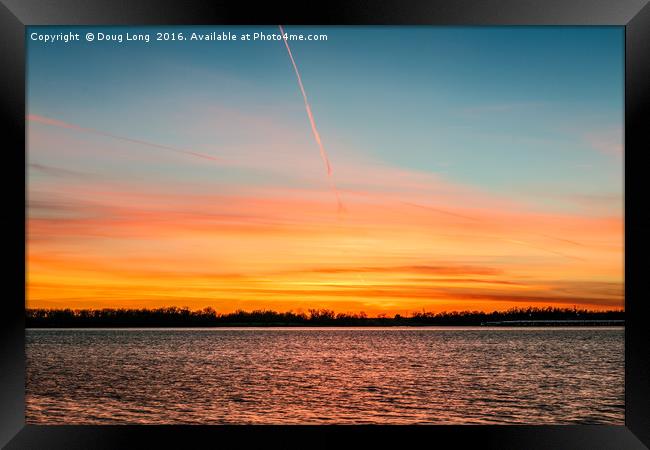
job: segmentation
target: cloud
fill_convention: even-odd
[[[402,266],[348,267],[344,266],[336,267],[325,267],[305,269],[306,272],[322,273],[327,274],[352,273],[397,273],[420,274],[462,275],[497,275],[503,273],[502,269],[490,267],[459,265],[422,265]]]
[[[148,141],[121,136],[92,128],[84,127],[59,120],[34,114],[30,114],[25,117],[29,121],[42,124],[80,132],[93,134],[149,147],[171,151],[213,161],[220,161],[220,158],[210,155],[190,150],[181,149]]]
[[[92,175],[91,174],[79,171],[73,170],[36,163],[30,163],[28,166],[29,168],[41,173],[52,176],[59,177],[77,177],[86,178]]]
[[[332,198],[323,181],[321,161],[301,145],[287,145],[281,158],[260,142],[252,153],[243,147],[228,148],[228,164],[222,164],[217,176],[203,164],[184,172],[170,151],[169,178],[149,169],[164,153],[131,152],[132,141],[100,140],[101,150],[92,142],[79,140],[75,134],[40,126],[34,152],[30,169],[49,176],[32,177],[28,186],[28,300],[40,305],[68,298],[71,306],[95,302],[104,306],[209,305],[232,308],[254,305],[275,309],[289,309],[303,306],[387,312],[426,308],[465,309],[479,305],[487,309],[520,303],[598,305],[623,305],[619,284],[596,286],[595,280],[622,281],[623,221],[621,214],[585,216],[572,211],[559,213],[448,180],[437,174],[391,166],[341,147],[334,175],[345,196],[348,213],[341,219],[332,209]],[[122,161],[133,153],[139,158],[130,176],[122,176],[134,160]],[[97,168],[102,177],[79,176],[88,167]],[[49,134],[65,135],[66,140],[47,140]],[[209,175],[202,180],[195,175],[202,171]]]
[[[602,154],[613,156],[622,157],[624,152],[624,137],[622,128],[618,127],[611,127],[606,129],[588,133],[583,136],[584,141],[591,147]]]

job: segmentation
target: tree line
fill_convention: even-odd
[[[426,312],[414,312],[409,315],[402,315],[369,317],[364,313],[339,313],[326,309],[309,309],[307,313],[301,312],[278,312],[270,310],[238,311],[230,313],[220,313],[210,307],[199,310],[191,310],[186,307],[165,307],[150,309],[26,309],[26,327],[32,328],[47,327],[206,327],[233,326],[446,326],[472,326],[483,325],[490,322],[533,321],[594,321],[615,321],[624,320],[624,312],[620,310],[594,311],[585,309],[545,307],[512,308],[504,311],[482,312],[478,311]]]

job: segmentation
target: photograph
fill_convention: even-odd
[[[626,30],[624,26],[170,25],[29,25],[25,27],[25,421],[27,425],[611,425],[626,426],[626,321],[625,230]]]

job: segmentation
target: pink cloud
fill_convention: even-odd
[[[623,132],[621,128],[616,127],[594,132],[588,133],[584,135],[584,140],[594,149],[602,154],[616,156],[622,156],[624,152],[624,141]]]

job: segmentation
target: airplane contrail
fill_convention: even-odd
[[[310,123],[313,135],[319,147],[320,153],[327,170],[327,174],[331,176],[332,171],[329,159],[322,143],[319,132],[318,132],[310,105],[308,101],[306,91],[305,91],[301,76],[287,40],[285,34],[283,27],[279,25],[280,32],[287,50],[298,81],[299,87],[303,97],[305,107]]]
[[[285,32],[283,26],[279,25],[280,32],[294,70],[303,99],[308,118],[310,123],[312,132],[315,140],[319,148],[320,154],[326,169],[327,176],[331,178],[332,172],[331,165],[327,154],[316,126],[311,107],[308,101],[307,95],[303,84],[302,79],[288,42],[285,36]],[[341,201],[339,192],[333,182],[328,178],[330,185],[336,196],[339,210],[339,212],[344,211],[345,209]]]
[[[571,259],[585,261],[584,259],[579,257],[570,255],[547,248],[540,247],[532,244],[526,241],[496,237],[493,238],[506,242],[513,243],[544,251]],[[451,212],[443,209],[435,208],[414,203],[402,201],[398,202],[408,206],[421,208],[433,211],[438,213],[474,221],[481,221],[481,219]],[[576,242],[543,234],[535,233],[538,235],[549,239],[553,239],[563,241],[577,245],[583,245]]]
[[[576,241],[563,238],[559,238],[557,237],[544,234],[540,234],[538,235],[547,238],[572,244],[577,246],[581,246],[583,247],[586,245]]]
[[[581,261],[585,261],[585,259],[575,256],[570,255],[560,252],[530,244],[529,242],[512,239],[502,238],[499,237],[495,238],[505,242],[514,243],[520,245],[526,246],[535,249],[548,252],[557,255],[567,258]]]
[[[444,209],[431,207],[404,201],[399,201],[399,203],[409,206],[424,209],[451,216],[462,218],[467,220],[476,221],[480,221],[480,219],[460,214],[454,213],[450,211]]]
[[[33,114],[26,115],[27,120],[47,125],[54,126],[77,131],[94,134],[128,142],[151,147],[171,151],[214,161],[221,161],[221,159],[210,155],[192,151],[180,149],[168,146],[117,135],[92,128],[88,128],[69,123],[55,119]]]

